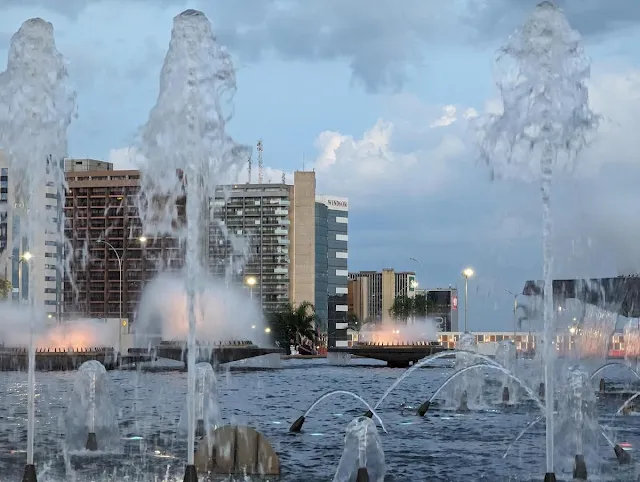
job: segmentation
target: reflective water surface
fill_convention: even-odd
[[[434,368],[419,369],[400,384],[378,409],[389,433],[381,433],[388,469],[387,481],[508,481],[541,480],[544,470],[544,423],[536,424],[512,449],[506,459],[501,458],[508,445],[526,425],[541,414],[535,404],[520,396],[516,406],[502,406],[501,380],[491,373],[476,375],[485,378],[484,407],[463,414],[444,407],[452,405],[437,399],[424,418],[416,417],[415,410],[452,373],[451,362],[446,360]],[[288,482],[331,482],[343,449],[344,431],[349,422],[365,410],[350,397],[328,399],[311,413],[300,434],[289,434],[289,425],[323,393],[340,388],[356,391],[373,405],[403,370],[387,368],[372,360],[352,361],[349,366],[331,366],[321,360],[286,360],[280,369],[235,368],[219,374],[220,408],[224,423],[241,423],[254,426],[268,437],[281,457],[283,473],[280,480]],[[178,426],[185,401],[186,373],[115,371],[107,373],[123,439],[121,453],[90,453],[69,451],[65,442],[65,415],[73,389],[75,373],[38,373],[36,407],[36,461],[41,481],[143,481],[182,480],[186,441]],[[0,472],[2,481],[20,480],[25,460],[26,430],[26,373],[0,373]],[[620,467],[603,437],[598,442],[598,460],[588,460],[589,480],[638,480],[635,464]],[[616,426],[615,441],[640,445],[640,417],[631,415],[610,418],[624,400],[598,400],[600,424]],[[563,480],[571,480],[571,460],[559,459],[556,474]],[[630,380],[625,372],[615,368],[606,372],[607,380],[623,376]]]

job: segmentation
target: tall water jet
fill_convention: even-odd
[[[82,364],[77,373],[74,384],[74,389],[71,395],[68,409],[65,417],[67,446],[70,450],[109,451],[117,451],[120,447],[120,434],[115,407],[111,400],[107,373],[105,368],[99,361],[91,360]]]
[[[367,417],[358,417],[347,425],[344,443],[344,450],[334,477],[333,482],[383,482],[386,474],[385,458],[380,436],[373,421]]]
[[[58,246],[62,247],[62,234],[59,220],[47,209],[46,191],[50,190],[54,192],[59,203],[63,203],[64,183],[63,159],[67,156],[67,130],[75,111],[75,95],[69,87],[65,62],[55,45],[53,25],[39,18],[26,20],[12,38],[8,56],[7,69],[0,74],[0,147],[5,149],[14,189],[14,215],[20,219],[20,233],[15,245],[30,253],[29,259],[23,258],[29,268],[29,280],[36,279],[30,258],[36,260],[44,258],[44,234],[56,233]],[[35,412],[34,398],[35,384],[35,350],[34,335],[35,325],[45,320],[36,319],[39,304],[37,289],[30,288],[28,296],[31,311],[29,352],[28,391],[27,463],[23,480],[35,481],[34,452]]]
[[[510,340],[506,340],[499,343],[495,359],[499,363],[509,371],[515,374],[516,370],[516,364],[517,350],[514,342]],[[515,396],[516,390],[511,378],[505,375],[503,378],[502,387],[502,403],[511,403],[515,401]]]
[[[573,476],[574,480],[587,480],[587,469],[586,460],[594,460],[594,453],[585,454],[586,449],[594,446],[600,433],[600,429],[597,419],[597,401],[594,388],[591,383],[589,373],[577,364],[567,368],[559,395],[558,406],[558,425],[556,429],[556,439],[561,450],[574,459]]]
[[[547,397],[546,430],[546,480],[555,480],[554,469],[553,413],[554,407],[554,320],[552,262],[551,186],[554,173],[572,168],[578,153],[585,145],[587,135],[597,127],[599,119],[590,109],[587,84],[590,74],[590,62],[583,51],[580,35],[572,29],[564,15],[551,1],[545,0],[537,6],[530,18],[510,38],[499,52],[497,62],[499,69],[497,83],[502,99],[503,113],[489,115],[478,122],[481,154],[495,177],[518,177],[527,180],[536,179],[541,181],[542,203],[543,302],[544,332],[544,380]]]
[[[609,311],[598,307],[594,305],[587,304],[585,308],[585,314],[582,322],[579,327],[572,327],[571,334],[571,342],[578,358],[595,358],[606,359],[608,354],[611,337],[614,332],[617,321],[617,312]]]
[[[178,237],[186,249],[185,260],[185,277],[188,318],[187,356],[188,374],[187,400],[188,420],[188,447],[185,481],[197,480],[194,462],[195,435],[196,337],[196,298],[204,265],[208,267],[209,201],[215,194],[216,185],[228,181],[244,162],[246,150],[235,143],[224,131],[230,116],[225,111],[236,90],[235,73],[229,54],[217,42],[210,22],[203,13],[195,10],[186,10],[174,18],[170,42],[160,76],[160,90],[158,98],[141,133],[140,152],[141,187],[140,214],[146,236],[169,235]]]
[[[450,402],[463,411],[468,411],[469,405],[474,406],[479,406],[482,402],[482,394],[485,380],[465,371],[455,385],[454,384]],[[471,352],[477,352],[477,343],[475,337],[472,333],[463,333],[456,344],[456,349]],[[477,357],[469,353],[458,353],[455,355],[454,370],[457,372],[465,368],[476,364]]]
[[[210,443],[208,439],[211,432],[223,424],[217,398],[217,382],[214,371],[210,363],[203,362],[196,364],[195,370],[196,374],[195,399],[195,413],[196,425],[195,436],[198,438],[205,438]],[[187,432],[188,410],[186,406],[181,416],[180,427],[182,431]]]

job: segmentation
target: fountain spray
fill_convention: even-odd
[[[55,46],[53,25],[39,18],[34,18],[24,22],[19,30],[12,37],[8,57],[7,69],[0,74],[0,146],[6,150],[14,195],[15,216],[19,216],[21,232],[13,242],[30,252],[30,258],[26,260],[30,280],[35,280],[33,264],[44,256],[44,246],[43,233],[58,233],[62,242],[59,224],[47,209],[43,186],[52,187],[57,193],[64,192],[64,175],[63,160],[67,153],[67,130],[75,111],[75,95],[69,87],[65,61]],[[28,294],[30,313],[30,332],[28,378],[28,392],[27,463],[23,480],[36,481],[34,460],[35,404],[35,353],[34,330],[40,321],[37,289],[30,287]]]
[[[555,480],[554,469],[553,415],[554,405],[554,308],[553,304],[551,194],[552,177],[555,172],[572,169],[577,155],[586,144],[586,136],[598,127],[599,119],[590,109],[586,83],[590,76],[590,62],[583,51],[580,35],[572,29],[564,15],[551,1],[546,0],[539,4],[529,19],[511,37],[498,53],[497,66],[504,69],[499,75],[497,82],[502,97],[503,113],[490,115],[478,122],[481,154],[495,177],[518,177],[526,180],[539,179],[541,183],[542,200],[544,307],[544,378],[547,397],[546,408],[546,481]]]
[[[169,235],[178,237],[186,249],[185,261],[188,320],[187,355],[188,379],[187,383],[188,437],[187,466],[184,481],[197,481],[194,459],[195,448],[196,322],[198,279],[202,276],[208,253],[209,201],[215,194],[216,185],[234,178],[244,163],[246,149],[236,144],[224,131],[230,116],[225,113],[225,106],[231,102],[236,89],[234,68],[227,52],[217,42],[210,22],[203,13],[195,10],[186,10],[175,17],[169,46],[161,72],[159,96],[141,133],[140,151],[141,191],[139,206],[145,236]],[[185,215],[178,210],[183,205],[186,197]]]

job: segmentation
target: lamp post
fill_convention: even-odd
[[[465,279],[465,295],[464,318],[464,323],[465,333],[468,333],[468,279],[474,275],[474,270],[471,268],[465,268],[462,273]]]
[[[514,342],[515,342],[517,319],[518,297],[523,294],[521,293],[514,293],[509,290],[504,289],[504,291],[514,297],[513,312],[513,326]]]
[[[119,345],[118,350],[122,350],[122,327],[121,325],[123,321],[123,271],[122,258],[115,247],[109,242],[104,240],[98,240],[97,243],[103,244],[111,249],[115,254],[117,259],[119,272],[119,301],[118,340]],[[142,243],[146,243],[147,237],[142,236],[137,239]]]
[[[250,298],[252,301],[253,297],[253,288],[257,281],[255,277],[251,276],[246,279],[245,282],[249,287],[250,289]]]

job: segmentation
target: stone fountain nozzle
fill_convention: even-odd
[[[544,480],[544,482],[557,482],[556,475],[555,477],[555,473],[551,472],[552,473],[545,473]]]
[[[357,472],[356,478],[356,482],[369,482],[369,478],[368,471],[366,467],[360,467]]]
[[[430,401],[428,399],[419,406],[417,413],[420,417],[424,417],[430,407]]]
[[[509,389],[507,386],[503,387],[502,398],[503,405],[504,404],[508,404],[510,400],[510,394]]]
[[[367,410],[364,415],[364,417],[371,418],[373,417],[373,412],[371,410]]]
[[[303,415],[294,421],[289,430],[290,432],[295,433],[299,433],[305,421],[305,416]]]

